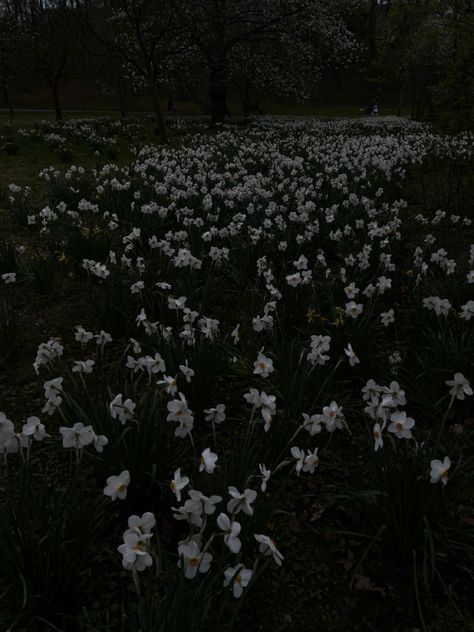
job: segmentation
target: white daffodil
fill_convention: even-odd
[[[80,422],[76,422],[73,427],[60,427],[59,430],[63,437],[63,448],[74,448],[79,450],[88,445],[92,444],[94,440],[94,434],[92,426],[85,426]]]
[[[20,446],[18,439],[16,435],[14,425],[12,421],[6,417],[6,415],[2,412],[0,412],[0,454],[9,453],[14,453],[18,451]]]
[[[168,308],[172,310],[182,310],[185,306],[187,301],[187,297],[182,296],[178,298],[176,298],[168,297]]]
[[[378,398],[379,394],[382,390],[382,387],[377,384],[373,379],[369,379],[366,384],[366,386],[362,388],[363,398],[365,401],[373,399]]]
[[[343,426],[344,416],[342,412],[343,408],[338,406],[338,404],[333,400],[330,405],[323,407],[323,418],[322,420],[325,424],[327,432],[333,432],[336,428],[341,430]]]
[[[390,324],[391,324],[395,321],[394,312],[394,311],[395,310],[391,309],[386,312],[382,312],[380,315],[381,320],[382,324],[386,327]]]
[[[203,410],[206,415],[205,420],[213,423],[214,424],[219,424],[223,422],[226,417],[225,412],[226,406],[223,404],[219,404],[214,408]]]
[[[465,303],[465,304],[461,306],[461,312],[459,313],[459,317],[464,320],[468,322],[474,317],[474,300],[470,300]]]
[[[85,345],[86,344],[93,339],[94,336],[92,332],[89,332],[84,329],[81,325],[79,325],[75,327],[76,331],[74,337],[76,341],[81,343],[81,345]]]
[[[22,433],[24,436],[31,437],[38,441],[42,441],[46,437],[51,436],[46,432],[44,424],[42,424],[39,418],[35,416],[32,416],[27,418],[22,428]]]
[[[98,334],[94,335],[94,337],[96,341],[97,346],[103,351],[105,344],[112,342],[112,336],[108,333],[103,330],[101,330]]]
[[[52,363],[63,355],[64,347],[60,343],[60,339],[52,338],[46,343],[41,343],[38,348],[37,355],[33,366],[37,375],[41,366],[51,366]]]
[[[232,521],[225,513],[221,513],[217,518],[217,524],[224,533],[224,542],[228,547],[231,552],[237,554],[241,548],[241,542],[238,536],[241,530],[241,524],[235,521]]]
[[[98,453],[102,453],[105,446],[109,444],[108,439],[105,435],[96,435],[94,431],[93,435],[94,437],[93,441],[94,447]]]
[[[308,431],[311,436],[321,433],[322,429],[322,424],[325,423],[324,415],[317,414],[310,416],[306,413],[302,413],[303,419],[304,419],[303,424],[304,429]]]
[[[263,390],[260,394],[260,398],[261,414],[265,422],[264,429],[266,433],[270,429],[273,418],[276,412],[276,397],[271,395],[267,395]]]
[[[274,540],[268,536],[263,534],[255,534],[255,539],[260,545],[259,549],[261,553],[267,556],[272,556],[274,561],[278,566],[282,566],[282,560],[285,558],[277,548]]]
[[[303,471],[313,474],[315,469],[319,464],[319,459],[318,452],[319,448],[315,448],[313,451],[307,450],[307,454],[304,458],[303,467]]]
[[[140,369],[146,371],[148,374],[149,380],[151,380],[152,376],[158,373],[164,373],[166,370],[166,366],[164,361],[162,357],[159,353],[155,353],[154,357],[148,355],[143,357],[138,358],[137,362]]]
[[[2,280],[3,280],[6,285],[15,283],[16,281],[16,273],[12,272],[10,273],[5,273],[1,275]]]
[[[157,381],[157,385],[164,386],[165,392],[169,395],[175,395],[178,389],[177,384],[176,378],[164,374],[162,380]]]
[[[130,286],[130,290],[132,294],[137,294],[141,292],[145,287],[145,285],[143,281],[138,281],[136,282]]]
[[[237,325],[231,333],[231,336],[235,345],[238,344],[239,340],[240,340],[239,333],[240,324],[237,324]]]
[[[190,498],[185,501],[184,505],[178,508],[171,507],[176,513],[172,514],[176,520],[181,521],[186,520],[191,525],[193,525],[200,529],[203,524],[203,505],[200,501]]]
[[[192,411],[188,407],[187,402],[183,394],[180,392],[180,400],[176,399],[168,402],[167,407],[168,412],[167,421],[174,421],[182,423],[193,418]]]
[[[261,414],[265,422],[265,433],[270,429],[273,418],[276,412],[276,396],[268,395],[263,391],[259,392],[257,389],[251,388],[249,392],[243,395],[248,403],[252,404],[256,408],[260,408]]]
[[[141,517],[137,515],[133,515],[128,518],[128,529],[124,532],[124,536],[134,533],[140,538],[144,540],[151,538],[151,531],[156,525],[156,519],[154,514],[150,512],[145,512]]]
[[[351,282],[349,285],[344,288],[344,292],[349,300],[355,299],[360,290],[360,289],[356,287],[354,282]]]
[[[153,560],[148,550],[147,544],[137,533],[128,533],[124,534],[124,543],[118,547],[118,551],[123,555],[122,564],[125,569],[130,570],[142,571],[149,567],[153,564]]]
[[[373,437],[375,442],[374,449],[376,451],[382,447],[383,447],[383,442],[382,429],[383,429],[379,423],[375,423],[373,429]]]
[[[74,367],[72,368],[72,372],[75,372],[89,374],[93,372],[93,368],[95,364],[94,360],[88,359],[90,360],[82,361],[74,361]]]
[[[406,412],[402,411],[398,411],[391,414],[390,417],[391,422],[388,427],[387,430],[398,438],[403,439],[408,439],[412,438],[411,428],[415,427],[415,422],[413,418],[407,417]]]
[[[260,406],[260,397],[259,392],[258,390],[254,388],[250,388],[249,392],[244,394],[244,398],[247,402],[253,406],[257,407]]]
[[[138,355],[138,353],[139,355],[142,351],[141,347],[138,341],[133,338],[130,338],[130,342],[132,343],[134,353]]]
[[[188,360],[185,360],[185,364],[183,365],[179,365],[179,368],[181,372],[184,376],[186,380],[187,383],[190,383],[193,376],[195,375],[194,370],[189,367],[188,366]]]
[[[137,405],[130,399],[123,400],[122,394],[118,394],[110,403],[109,407],[111,415],[113,419],[118,419],[121,423],[123,425],[128,421],[133,419],[134,412]]]
[[[270,358],[266,357],[263,353],[263,348],[258,354],[257,359],[254,363],[254,369],[253,373],[256,375],[259,375],[264,378],[268,377],[274,370],[273,362]]]
[[[257,496],[257,492],[251,489],[245,489],[243,493],[240,493],[234,486],[228,487],[228,492],[232,499],[227,503],[227,511],[231,514],[237,514],[241,511],[250,516],[253,515],[253,508],[251,505],[255,500]]]
[[[202,553],[198,544],[193,540],[186,542],[181,542],[178,547],[178,554],[180,558],[178,562],[178,567],[184,567],[184,571],[186,579],[193,579],[198,572],[205,573],[209,570],[212,560],[212,556],[209,552]]]
[[[175,470],[173,479],[170,482],[170,488],[177,498],[178,502],[181,502],[181,491],[190,483],[189,478],[185,476],[181,476],[180,468]]]
[[[224,572],[224,587],[228,586],[232,583],[232,590],[235,598],[240,598],[243,593],[244,588],[248,586],[252,577],[252,570],[245,568],[243,564],[239,564],[234,567],[228,567]]]
[[[383,405],[386,407],[390,407],[405,406],[407,402],[405,395],[405,391],[401,389],[397,381],[392,381],[388,387],[383,387],[382,391],[386,394]]]
[[[115,500],[118,498],[122,500],[126,498],[128,485],[130,484],[130,474],[128,470],[124,470],[117,476],[111,476],[107,478],[106,485],[103,491],[104,495],[109,496],[113,502]]]
[[[260,488],[261,492],[266,492],[267,486],[267,484],[271,476],[271,471],[267,469],[265,465],[263,464],[259,464],[259,468],[261,475],[262,479]]]
[[[355,303],[355,301],[351,301],[345,304],[345,311],[346,315],[351,317],[351,318],[355,319],[362,313],[363,309],[363,305]]]
[[[349,343],[347,347],[347,348],[343,349],[349,361],[350,366],[354,366],[360,363],[359,359],[355,353],[350,343]]]
[[[453,380],[447,380],[445,385],[452,387],[449,392],[451,396],[455,397],[460,400],[464,400],[466,395],[470,397],[473,393],[473,390],[470,385],[469,381],[462,375],[464,374],[457,372],[459,373],[455,373]]]
[[[59,377],[45,382],[44,385],[45,396],[47,400],[55,400],[62,391],[63,387],[62,386],[63,381],[63,377]]]
[[[442,484],[446,485],[448,478],[448,473],[451,466],[451,462],[448,456],[446,456],[443,461],[437,460],[439,459],[432,460],[430,464],[431,468],[430,474],[431,478],[430,482],[434,484],[441,480]]]
[[[222,497],[215,495],[208,497],[201,492],[197,490],[189,490],[188,494],[191,500],[195,502],[200,504],[203,512],[207,515],[212,515],[216,509],[216,505],[222,501]]]
[[[213,473],[216,467],[216,463],[218,459],[218,455],[212,452],[210,448],[206,448],[201,454],[199,471],[205,471],[210,474]]]
[[[300,473],[303,468],[305,456],[304,451],[301,450],[297,447],[295,446],[291,448],[291,453],[293,457],[296,461],[295,467],[297,475],[301,474]]]
[[[175,428],[175,433],[174,433],[176,437],[184,438],[189,435],[190,436],[193,429],[194,423],[194,419],[191,415],[190,417],[186,417],[181,419],[177,428]]]

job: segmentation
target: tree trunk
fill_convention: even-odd
[[[8,88],[5,86],[3,88],[4,99],[5,105],[8,109],[9,110],[10,118],[14,118],[14,110],[10,96],[10,92]]]
[[[248,82],[246,81],[242,92],[241,101],[242,110],[244,118],[248,118],[250,115],[251,106],[250,99],[250,87]]]
[[[167,129],[164,121],[159,98],[159,91],[155,81],[151,80],[149,86],[151,93],[156,126],[156,130],[160,137],[165,144],[169,142]]]
[[[190,86],[186,85],[186,90],[190,97],[198,106],[205,114],[209,115],[211,112],[211,108],[209,103],[197,92]]]
[[[402,116],[404,102],[405,98],[406,86],[406,82],[407,81],[403,80],[400,86],[398,101],[398,105],[397,112],[398,116]]]
[[[63,121],[62,111],[59,98],[58,87],[58,81],[56,80],[52,82],[51,87],[54,106],[55,114],[56,121],[61,122]]]
[[[211,67],[209,82],[209,97],[211,101],[211,127],[221,124],[225,122],[225,117],[228,112],[226,103],[227,97],[227,89],[225,79],[225,73],[223,67]]]
[[[377,53],[377,16],[379,8],[378,0],[371,0],[369,12],[368,44],[369,61],[373,61],[376,57]]]

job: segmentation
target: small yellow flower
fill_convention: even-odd
[[[308,321],[308,323],[313,322],[317,316],[317,314],[315,310],[312,308],[310,307],[309,306],[306,315],[306,317]]]
[[[335,309],[336,316],[335,320],[330,323],[332,326],[339,327],[344,326],[345,323],[344,312],[343,308],[336,306]]]

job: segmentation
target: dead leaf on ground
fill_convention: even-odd
[[[314,522],[320,519],[325,510],[325,508],[321,503],[317,502],[316,502],[312,504],[311,509],[311,513],[310,522]]]
[[[385,590],[381,587],[377,586],[373,584],[368,576],[361,575],[357,575],[355,579],[354,590],[360,592],[377,592],[384,597],[386,596]]]

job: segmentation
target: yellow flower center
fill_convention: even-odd
[[[193,557],[195,558],[190,558],[189,563],[191,566],[195,566],[198,565],[199,561],[199,558]]]
[[[123,483],[118,487],[118,491],[121,492],[125,492],[127,488],[127,486]]]

